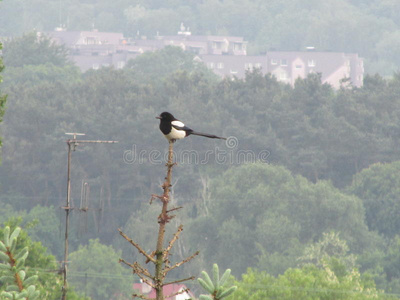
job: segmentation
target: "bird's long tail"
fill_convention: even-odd
[[[198,132],[193,131],[189,134],[196,135],[206,137],[208,138],[219,139],[227,140],[227,138],[221,137],[214,135]]]

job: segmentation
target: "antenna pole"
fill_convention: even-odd
[[[68,151],[67,174],[67,193],[66,206],[62,208],[66,211],[65,232],[65,239],[64,260],[62,266],[63,280],[62,295],[61,299],[66,300],[67,290],[68,286],[67,281],[67,269],[68,257],[69,245],[68,241],[69,227],[69,220],[70,212],[73,208],[70,207],[71,187],[71,165],[72,151],[75,151],[76,147],[81,143],[118,143],[118,141],[112,141],[90,140],[77,140],[77,136],[82,135],[86,135],[82,133],[65,133],[68,135],[73,135],[73,139],[67,139]]]
[[[68,152],[67,173],[67,192],[66,207],[64,207],[66,213],[65,232],[65,247],[64,251],[63,272],[63,277],[62,300],[66,300],[67,284],[67,270],[68,252],[68,248],[69,244],[68,244],[69,222],[69,214],[71,209],[70,206],[70,200],[71,182],[70,178],[71,164],[71,140],[67,141],[68,148]]]

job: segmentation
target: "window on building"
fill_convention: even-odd
[[[207,64],[210,69],[214,69],[214,63],[212,62],[210,62]]]
[[[242,45],[244,44],[238,43],[234,43],[233,46],[233,50],[238,51],[244,50],[241,48],[243,48]]]
[[[125,62],[123,61],[118,61],[117,63],[117,67],[118,69],[122,69],[125,65]]]
[[[220,61],[217,65],[218,70],[219,69],[223,69],[224,68],[224,64],[221,62]]]
[[[280,80],[287,80],[288,76],[287,78],[287,73],[285,72],[281,72],[280,75]]]
[[[301,69],[302,67],[302,65],[295,65],[296,70],[297,69]]]
[[[245,68],[246,70],[250,70],[253,69],[253,64],[251,63],[245,63]]]
[[[98,70],[99,68],[99,64],[93,64],[92,67],[94,70]]]
[[[221,49],[222,45],[222,43],[220,42],[212,42],[212,48],[215,49]]]
[[[96,44],[96,38],[94,37],[86,37],[86,44],[88,45],[92,45]]]
[[[288,63],[287,59],[281,59],[281,66],[287,66],[288,64]]]
[[[254,66],[255,68],[260,69],[261,69],[261,63],[256,63]]]
[[[195,54],[200,54],[201,48],[199,47],[189,47],[188,50],[189,51]]]
[[[276,59],[271,59],[271,65],[277,65],[278,64],[278,60]]]
[[[308,66],[311,67],[315,67],[316,65],[316,63],[314,59],[309,59],[308,62]]]

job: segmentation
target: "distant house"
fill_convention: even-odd
[[[351,54],[335,52],[284,52],[274,51],[262,56],[244,56],[222,55],[206,55],[200,56],[200,59],[215,73],[223,77],[230,76],[235,76],[243,79],[247,71],[258,69],[264,74],[270,73],[276,77],[278,81],[294,85],[297,78],[306,78],[309,73],[321,73],[323,83],[330,83],[334,88],[339,88],[341,79],[349,78],[354,86],[360,87],[363,83],[363,76],[364,72],[363,61],[357,54]]]
[[[363,64],[363,60],[356,54],[351,54],[340,52],[319,52],[315,51],[297,52],[281,52],[276,51],[267,53],[267,72],[273,74],[279,80],[294,85],[297,78],[304,78],[310,73],[321,73],[323,83],[328,83],[336,88],[340,88],[340,81],[345,78],[349,78],[354,86],[362,86],[364,69]]]
[[[163,290],[164,296],[166,300],[182,300],[195,299],[194,295],[189,291],[184,291],[188,288],[185,285],[181,284],[170,284],[165,286],[164,285]],[[133,288],[139,293],[149,298],[156,298],[156,291],[148,285],[145,283],[135,283]],[[171,297],[167,297],[171,295],[175,295]]]
[[[59,30],[43,33],[53,39],[56,43],[65,45],[65,46],[69,51],[69,57],[82,71],[86,71],[90,69],[98,69],[102,67],[114,66],[116,68],[123,68],[128,60],[132,59],[146,51],[154,51],[157,49],[142,47],[138,47],[128,44],[122,33],[115,33],[92,31],[67,31],[59,29]]]
[[[343,79],[349,79],[353,85],[358,87],[362,86],[364,70],[363,59],[354,53],[332,52],[319,52],[312,48],[308,51],[298,52],[270,51],[263,55],[251,56],[247,55],[247,43],[242,37],[224,36],[194,36],[182,26],[180,31],[176,36],[156,36],[153,40],[145,37],[140,37],[129,39],[124,37],[122,33],[112,33],[93,31],[79,31],[71,32],[59,29],[55,31],[44,33],[58,43],[63,44],[70,50],[70,59],[83,71],[109,66],[117,68],[123,68],[128,60],[132,59],[145,52],[158,50],[168,46],[176,46],[195,54],[197,60],[205,63],[208,68],[221,77],[231,77],[244,78],[247,71],[258,69],[264,74],[270,73],[276,77],[279,81],[293,85],[298,78],[305,78],[310,73],[321,73],[322,82],[331,84],[334,88],[339,88]]]

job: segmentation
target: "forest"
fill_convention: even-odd
[[[132,61],[122,70],[104,68],[83,73],[68,61],[65,49],[31,33],[4,43],[3,56],[4,68],[0,94],[7,94],[6,110],[2,124],[2,164],[0,168],[0,222],[26,229],[25,241],[35,249],[32,254],[42,258],[32,264],[43,272],[56,269],[64,250],[64,209],[66,193],[67,132],[82,132],[87,135],[78,139],[115,140],[119,144],[101,145],[79,145],[72,155],[72,201],[75,209],[72,213],[70,281],[77,291],[76,299],[84,299],[84,294],[98,300],[109,299],[117,291],[129,294],[130,284],[137,279],[117,262],[120,257],[141,261],[141,257],[119,235],[116,229],[121,228],[148,249],[153,248],[159,210],[158,204],[149,205],[150,195],[159,192],[164,175],[164,158],[169,144],[158,129],[156,117],[163,111],[169,111],[195,129],[228,137],[227,143],[198,137],[189,137],[175,144],[177,164],[172,188],[173,202],[184,207],[170,225],[168,235],[182,222],[185,229],[174,254],[178,259],[200,249],[200,256],[172,276],[195,275],[217,263],[222,269],[231,268],[239,288],[232,299],[342,299],[397,299],[400,295],[400,207],[399,203],[400,139],[400,75],[395,73],[390,79],[375,74],[366,76],[363,87],[357,88],[347,85],[338,90],[321,83],[318,73],[297,81],[294,87],[280,83],[272,76],[255,71],[242,80],[220,79],[194,60],[192,55],[172,46],[154,53],[146,53]],[[50,292],[48,299],[58,299],[59,292]],[[91,188],[83,190],[84,183]]]

